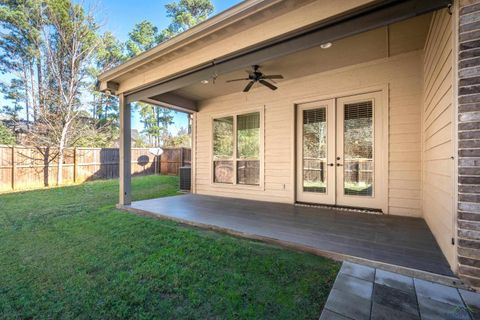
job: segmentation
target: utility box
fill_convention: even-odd
[[[180,190],[185,191],[190,191],[191,189],[191,167],[187,166],[183,166],[185,167],[180,167],[180,173],[179,171],[180,179]]]

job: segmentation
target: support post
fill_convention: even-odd
[[[191,192],[192,194],[196,194],[196,165],[197,161],[196,152],[196,131],[197,133],[196,127],[197,117],[196,113],[192,113],[191,115],[190,113],[190,121],[191,125],[190,129],[191,141],[191,154],[190,158],[191,172]]]
[[[131,106],[126,100],[124,95],[120,94],[119,98],[120,114],[120,137],[119,154],[120,158],[119,169],[119,179],[120,189],[119,200],[119,206],[130,205],[131,203]]]

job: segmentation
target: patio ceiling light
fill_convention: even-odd
[[[331,47],[332,45],[332,43],[330,42],[326,42],[328,43],[324,43],[319,46],[323,49],[327,49]]]
[[[204,79],[206,80],[201,80],[201,83],[204,84],[208,84],[209,82],[209,80],[208,80]]]

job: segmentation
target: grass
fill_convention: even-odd
[[[263,244],[184,226],[171,222],[136,216],[114,209],[118,192],[117,181],[97,181],[74,186],[0,195],[0,319],[24,318],[45,319],[51,318],[106,319],[120,318],[159,319],[318,319],[339,267],[338,263],[319,257],[286,250]],[[178,181],[176,177],[151,176],[133,178],[133,198],[137,200],[178,194]]]

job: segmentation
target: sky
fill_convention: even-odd
[[[75,2],[81,3],[87,8],[91,9],[97,20],[102,26],[102,31],[110,31],[121,41],[126,41],[128,38],[128,33],[134,28],[135,24],[139,23],[144,20],[151,21],[161,30],[168,26],[170,20],[166,15],[165,4],[174,1],[172,0],[80,0]],[[233,6],[242,0],[211,0],[215,8],[214,15],[219,13]],[[187,128],[188,120],[186,113],[176,113],[174,117],[174,125],[170,128],[173,135],[181,127]],[[132,128],[141,131],[143,127],[140,121],[138,113],[133,112],[132,117]],[[7,75],[0,75],[0,81],[9,81],[10,77]],[[0,106],[5,104],[4,98],[0,96]]]
[[[98,21],[103,25],[102,29],[105,31],[111,31],[120,40],[125,42],[128,38],[128,34],[134,27],[138,23],[144,20],[151,21],[161,30],[168,26],[170,21],[166,14],[165,5],[173,0],[145,0],[141,1],[121,0],[91,0],[84,3],[88,6],[92,6],[97,14]],[[239,0],[211,0],[215,8],[214,15],[219,13],[242,1]],[[174,116],[174,123],[170,129],[174,135],[178,129],[182,127],[186,128],[188,124],[188,119],[186,114],[178,112]],[[142,125],[138,113],[133,112],[132,117],[132,128],[142,130]]]

